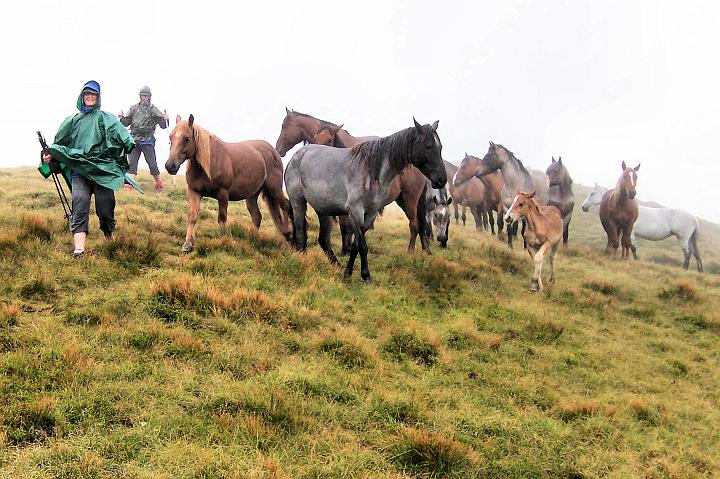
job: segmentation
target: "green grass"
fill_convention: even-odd
[[[678,241],[640,242],[641,262],[611,261],[601,253],[606,241],[595,212],[574,211],[569,248],[560,249],[557,282],[540,295],[529,292],[532,262],[517,246],[513,252],[487,234],[452,224],[447,251],[433,245],[433,256],[406,253],[408,223],[396,207],[388,207],[368,236],[373,285],[364,285],[357,275],[347,283],[316,246],[317,220],[310,214],[308,253],[296,254],[282,241],[264,208],[261,230],[254,232],[244,203],[231,203],[227,229],[216,225],[217,202],[203,199],[194,254],[181,255],[187,209],[182,178],[163,193],[153,192],[150,176],[139,176],[148,194],[118,192],[116,240],[106,244],[93,216],[86,256],[76,261],[52,184],[31,169],[4,170],[0,207],[0,307],[0,478],[318,478],[719,477],[720,421],[720,227],[701,221],[700,245],[706,274],[682,270]],[[580,203],[588,189],[578,185],[576,197]]]

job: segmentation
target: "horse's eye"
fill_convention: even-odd
[[[190,141],[190,137],[189,136],[185,136],[184,138],[184,142],[187,143],[191,142]]]

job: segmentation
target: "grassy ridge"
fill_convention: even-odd
[[[509,477],[712,477],[720,474],[719,402],[720,275],[682,271],[673,263],[682,259],[676,239],[639,245],[646,262],[609,261],[599,252],[605,243],[596,214],[575,210],[570,249],[560,251],[557,283],[540,296],[529,293],[531,264],[526,254],[467,228],[451,226],[449,249],[441,251],[435,244],[432,257],[405,254],[407,223],[396,209],[388,209],[368,237],[374,285],[342,281],[342,273],[329,265],[313,240],[308,254],[298,255],[282,242],[266,212],[260,232],[253,232],[244,203],[232,203],[225,231],[215,224],[216,202],[204,199],[197,231],[198,249],[188,256],[179,253],[185,230],[186,201],[181,187],[158,194],[118,193],[117,240],[105,244],[93,218],[86,257],[75,261],[51,184],[29,169],[0,171],[0,272],[5,279],[0,286],[0,477],[134,478]],[[720,236],[716,227],[704,224],[700,239],[706,271],[718,271]],[[311,217],[310,238],[316,238],[317,222]]]

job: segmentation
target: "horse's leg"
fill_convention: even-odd
[[[357,236],[353,235],[353,240],[351,243],[348,260],[344,274],[344,280],[350,280],[352,276],[354,265],[354,263],[358,253],[358,249]]]
[[[523,240],[523,244],[526,249],[527,246],[527,242],[525,238],[525,231],[527,226],[527,222],[524,218],[522,221],[521,237],[522,235]]]
[[[689,245],[692,252],[696,260],[697,266],[699,272],[703,272],[703,267],[699,252],[699,249],[697,243],[697,229],[694,229],[689,239]]]
[[[293,228],[294,245],[298,251],[302,252],[306,251],[307,243],[306,218],[307,202],[304,197],[300,197],[291,202],[294,223]]]
[[[410,234],[407,252],[410,253],[414,252],[417,237],[419,232],[417,218],[417,210],[413,211],[413,208],[405,202],[404,195],[401,193],[395,201],[402,209],[408,219]],[[422,243],[422,235],[421,237],[421,245]]]
[[[637,253],[637,239],[634,231],[630,234],[631,246],[630,248],[634,258],[636,261],[640,259]]]
[[[197,192],[188,188],[187,193],[188,191],[189,210],[186,236],[185,241],[181,248],[182,252],[186,253],[192,251],[194,247],[194,231],[197,220],[199,207],[202,196]]]
[[[458,204],[456,201],[453,201],[454,213],[454,217],[456,221],[456,225],[460,224],[459,223]]]
[[[568,219],[567,223],[564,224],[563,235],[563,247],[567,247],[569,236],[569,229],[570,219]]]
[[[549,280],[549,283],[554,284],[556,277],[556,262],[560,244],[560,241],[559,241],[552,245],[551,250],[550,258],[551,272]]]
[[[488,222],[490,227],[491,235],[495,236],[495,221],[493,217],[492,209],[488,209],[487,213],[488,215]],[[499,224],[498,227],[499,229]]]
[[[321,247],[332,264],[336,266],[341,266],[333,251],[331,245],[331,234],[333,221],[331,216],[322,216],[318,215],[320,230],[318,242]]]
[[[352,222],[348,215],[342,215],[338,217],[339,228],[340,227],[342,245],[341,250],[341,255],[348,255],[352,244],[353,238],[353,233]]]
[[[257,201],[259,192],[251,196],[246,199],[246,205],[251,216],[252,221],[255,227],[259,229],[261,223],[262,215],[259,208]]]
[[[227,220],[227,214],[229,198],[229,192],[226,190],[221,190],[217,192],[218,209],[218,213],[217,222],[221,227],[225,227]]]
[[[289,202],[285,197],[282,190],[282,179],[281,177],[279,185],[274,177],[272,181],[266,180],[263,189],[263,196],[269,210],[274,223],[278,229],[288,242],[292,242],[292,230],[289,221],[289,214],[290,206]]]
[[[627,227],[623,228],[621,243],[622,247],[622,254],[621,258],[624,260],[629,260],[631,247],[631,242],[630,237],[632,229],[629,230]]]
[[[502,240],[502,234],[503,228],[509,234],[510,228],[504,224],[504,205],[501,201],[497,208],[496,222],[497,228],[497,234],[498,240]]]
[[[481,231],[483,223],[482,216],[480,208],[476,205],[472,205],[471,207],[470,205],[470,210],[475,222],[475,227],[476,231]]]
[[[464,226],[466,226],[466,207],[463,203],[462,208],[462,212],[461,217],[463,225]]]
[[[550,246],[550,242],[545,242],[537,251],[537,252],[534,256],[534,269],[533,278],[530,289],[533,291],[542,292],[543,290],[542,277],[542,266],[544,258],[544,254]]]
[[[514,221],[511,225],[507,225],[506,231],[507,229],[507,244],[510,249],[513,249],[512,240],[513,240],[513,236],[517,235],[518,225],[518,221]]]

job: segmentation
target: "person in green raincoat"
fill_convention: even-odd
[[[72,170],[72,216],[70,220],[70,229],[73,235],[74,248],[73,255],[77,257],[83,256],[88,229],[91,196],[95,194],[95,209],[106,240],[111,240],[115,229],[115,192],[123,186],[129,166],[125,156],[135,148],[135,142],[126,129],[114,115],[100,110],[101,101],[100,86],[97,82],[92,80],[85,83],[77,100],[77,108],[81,112],[65,119],[58,129],[53,143],[49,148],[49,154],[43,154],[43,162],[47,163],[54,159],[67,165]]]

